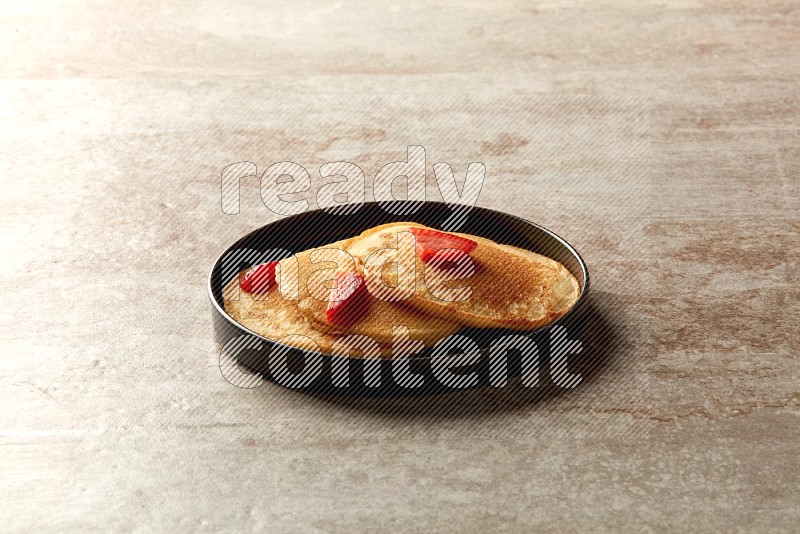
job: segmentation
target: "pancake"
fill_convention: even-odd
[[[392,343],[393,327],[407,327],[412,339],[421,340],[425,346],[432,346],[441,339],[457,331],[460,325],[442,318],[436,317],[396,302],[382,300],[367,294],[368,305],[363,315],[351,324],[343,326],[330,324],[327,320],[328,301],[332,286],[334,274],[338,271],[354,271],[362,273],[361,267],[352,256],[346,253],[350,241],[342,241],[328,246],[299,253],[295,255],[297,259],[297,276],[300,281],[297,308],[312,328],[330,335],[343,334],[365,335],[382,344]],[[287,272],[287,280],[295,281],[295,275],[289,273],[289,258],[279,264],[281,273]]]
[[[455,234],[476,241],[479,245],[469,254],[474,266],[474,273],[467,279],[446,281],[447,271],[425,263],[416,256],[416,285],[414,294],[403,303],[422,312],[470,326],[525,330],[544,326],[566,313],[578,299],[579,283],[563,265],[547,257],[508,245],[500,245],[488,239],[466,234]],[[373,228],[348,241],[347,250],[362,268],[370,255],[379,250],[398,246],[397,233],[409,231],[410,227],[427,228],[417,223],[393,223]],[[462,300],[448,299],[447,290],[454,294],[455,288],[461,288]]]

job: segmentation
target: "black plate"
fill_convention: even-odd
[[[417,222],[438,229],[454,214],[446,204],[430,202],[415,204],[405,203],[418,208],[413,214],[393,215],[374,202],[364,204],[355,214],[331,214],[321,210],[310,211],[269,224],[245,236],[230,247],[217,259],[209,275],[208,289],[215,335],[222,347],[221,364],[234,358],[247,367],[233,370],[222,365],[223,373],[234,386],[250,387],[264,377],[295,389],[333,394],[388,395],[442,392],[478,387],[504,385],[506,381],[524,375],[529,382],[536,375],[541,381],[549,374],[551,353],[558,354],[561,376],[550,376],[557,381],[565,378],[564,353],[583,333],[589,278],[585,263],[575,249],[555,233],[515,216],[483,208],[473,208],[457,231],[480,236],[540,253],[561,262],[578,280],[581,290],[577,302],[569,312],[549,325],[532,331],[517,332],[495,329],[463,329],[456,334],[472,339],[480,350],[457,362],[457,350],[435,352],[431,348],[408,358],[408,367],[396,360],[369,360],[339,357],[296,349],[258,335],[232,320],[223,309],[222,288],[238,272],[255,262],[267,261],[357,235],[376,225],[399,221]],[[491,359],[490,347],[503,336],[525,336],[513,338],[519,348],[505,351],[497,350]],[[284,249],[285,253],[266,258],[257,254],[272,249]],[[241,372],[255,370],[257,375]]]

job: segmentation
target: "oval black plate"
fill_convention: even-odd
[[[581,289],[577,302],[569,312],[549,325],[532,331],[517,332],[495,329],[462,329],[457,335],[469,337],[479,348],[479,352],[458,362],[441,351],[437,354],[430,348],[402,361],[394,360],[369,360],[339,357],[296,349],[258,335],[234,321],[223,309],[222,288],[234,275],[256,261],[266,261],[256,253],[274,249],[286,250],[283,256],[351,237],[380,224],[399,221],[417,222],[433,228],[440,228],[454,213],[445,203],[419,202],[414,213],[395,215],[384,210],[377,202],[364,204],[356,213],[345,215],[316,210],[285,218],[254,231],[237,241],[218,258],[209,274],[208,289],[214,330],[225,357],[234,358],[266,378],[295,389],[330,394],[385,395],[435,393],[479,387],[504,385],[506,381],[527,372],[529,376],[546,376],[538,369],[547,370],[554,343],[562,348],[579,339],[583,331],[589,281],[588,269],[578,252],[562,238],[545,228],[515,216],[483,208],[473,208],[457,231],[476,235],[536,252],[559,261],[577,278]],[[516,337],[518,349],[489,351],[492,344],[505,336],[525,336],[533,345]]]

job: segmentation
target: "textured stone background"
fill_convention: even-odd
[[[521,2],[293,2],[178,2],[164,8],[139,2],[4,2],[0,19],[0,169],[0,275],[5,305],[1,314],[0,524],[11,531],[112,530],[446,531],[599,530],[793,530],[800,519],[800,413],[797,252],[800,248],[800,5],[793,1],[642,0]],[[221,376],[205,291],[205,277],[215,257],[241,235],[276,218],[260,202],[257,179],[243,181],[241,214],[225,215],[220,211],[219,172],[230,163],[250,159],[262,169],[281,159],[302,163],[317,179],[319,164],[340,159],[357,163],[370,178],[383,164],[404,158],[408,143],[427,148],[430,199],[438,198],[430,165],[447,160],[461,177],[470,161],[485,162],[488,178],[478,205],[510,212],[553,228],[583,252],[593,276],[592,315],[602,334],[586,341],[586,351],[602,363],[577,389],[553,394],[511,388],[424,400],[377,401],[333,400],[303,395],[268,384],[253,390],[235,389]]]

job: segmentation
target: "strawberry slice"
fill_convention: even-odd
[[[269,262],[254,266],[247,270],[240,280],[240,288],[247,293],[258,294],[266,294],[275,282],[275,273],[278,262]]]
[[[366,300],[367,291],[365,281],[360,274],[350,271],[337,273],[335,277],[336,284],[331,291],[326,314],[327,321],[332,324],[340,325],[353,323],[360,317],[366,309]]]
[[[434,230],[422,228],[412,227],[410,230],[414,235],[416,239],[416,247],[420,257],[425,262],[429,262],[440,250],[451,249],[458,250],[466,254],[468,254],[477,247],[477,243],[469,239],[459,236]]]

